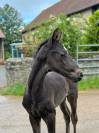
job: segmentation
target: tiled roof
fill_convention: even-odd
[[[58,15],[60,13],[64,13],[65,15],[69,15],[74,13],[82,11],[91,7],[99,4],[99,0],[61,0],[61,1],[46,9],[41,12],[30,24],[26,26],[25,30],[30,29],[31,29],[35,26],[33,25],[36,25],[44,21],[45,20],[47,20],[51,14],[54,15]]]

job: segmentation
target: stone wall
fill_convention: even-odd
[[[31,70],[32,65],[33,61],[33,59],[31,58],[26,58],[22,59],[9,59],[7,60],[5,65],[6,67],[6,73],[7,81],[7,85],[12,85],[16,83],[20,83],[18,82],[25,84],[27,83],[28,77]]]
[[[31,70],[32,65],[33,63],[33,59],[31,58],[26,58],[22,59],[10,59],[6,61],[6,66],[5,64],[6,68],[7,84],[8,85],[12,85],[16,83],[20,83],[18,82],[25,84],[27,83],[28,77]],[[99,67],[89,68],[89,67],[87,68],[82,68],[83,73],[96,73],[98,74],[95,74],[99,76]],[[91,66],[99,66],[99,61],[91,61],[89,62],[82,62],[80,63],[80,67]],[[93,75],[88,74],[90,75],[87,75],[84,77],[88,76],[88,77]]]

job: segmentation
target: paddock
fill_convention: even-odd
[[[14,97],[16,96],[8,97],[10,96],[4,97],[0,96],[0,133],[13,133],[14,130],[14,133],[32,133],[32,129],[29,122],[28,118],[28,114],[27,113],[24,109],[21,104],[22,100],[22,97]],[[77,126],[77,133],[98,133],[99,131],[99,91],[95,90],[91,91],[89,91],[79,92],[78,105],[78,112],[79,120]],[[59,108],[57,108],[56,125],[56,132],[59,133],[65,133],[65,125],[64,120],[62,114],[62,113]],[[44,122],[42,120],[42,132],[40,133],[47,133],[47,129]],[[71,133],[73,132],[72,129],[72,124],[71,127]]]

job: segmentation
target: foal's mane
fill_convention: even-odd
[[[43,60],[38,60],[38,57],[37,56],[39,52],[42,47],[42,46],[46,45],[46,44],[49,40],[50,39],[46,40],[38,46],[38,47],[34,55],[33,54],[34,61],[31,72],[29,76],[28,83],[28,88],[30,95],[31,93],[32,87],[36,76],[39,70],[41,69],[42,65],[44,62],[41,61]],[[47,50],[46,52],[48,52]],[[43,51],[42,52],[43,54]],[[46,57],[46,54],[45,55]]]
[[[33,56],[34,59],[41,48],[43,46],[48,42],[48,39],[46,40],[40,44],[39,45],[36,50],[36,51]]]

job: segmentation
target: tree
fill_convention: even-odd
[[[93,14],[93,15],[89,17],[88,23],[85,30],[84,37],[84,42],[87,44],[99,44],[99,10],[97,11]]]
[[[61,14],[57,16],[51,16],[48,20],[43,22],[42,24],[37,27],[36,31],[33,32],[33,36],[35,39],[35,43],[38,44],[50,37],[55,28],[57,28],[57,27],[61,29],[62,33],[63,33],[62,38],[61,40],[64,45],[68,50],[69,48],[69,53],[70,51],[71,55],[75,56],[76,52],[76,45],[79,44],[81,36],[81,33],[79,28],[75,22],[73,21],[73,17],[67,17],[63,14]]]
[[[0,29],[4,32],[6,37],[5,40],[5,50],[9,52],[10,50],[10,45],[8,44],[12,44],[10,43],[21,41],[21,35],[20,28],[23,24],[22,19],[20,16],[21,16],[16,9],[15,9],[7,4],[5,6],[1,8],[0,6]]]

